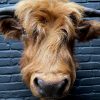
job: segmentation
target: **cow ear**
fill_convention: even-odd
[[[3,33],[5,37],[9,38],[20,39],[23,33],[23,29],[21,25],[19,23],[17,19],[8,17],[9,16],[5,16],[1,17],[0,15],[0,32],[2,32]]]
[[[100,36],[100,22],[99,21],[91,20],[82,20],[79,24],[76,30],[77,35],[77,39],[80,41],[86,41],[96,38]]]

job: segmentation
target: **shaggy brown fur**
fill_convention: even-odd
[[[8,37],[18,38],[23,38],[24,44],[25,44],[24,51],[21,61],[21,70],[23,77],[24,80],[30,88],[33,94],[41,98],[45,98],[39,93],[37,88],[33,82],[33,81],[37,76],[41,79],[45,80],[46,83],[48,83],[52,84],[60,81],[66,78],[68,79],[68,86],[66,86],[62,96],[64,96],[69,90],[73,84],[75,80],[76,76],[76,66],[73,55],[73,51],[74,43],[75,39],[78,39],[80,41],[86,41],[91,39],[100,35],[100,22],[92,21],[83,21],[82,18],[84,11],[83,7],[82,7],[75,3],[71,2],[67,0],[23,0],[17,4],[16,13],[15,13],[18,19],[9,18],[3,19],[0,22],[0,30]],[[24,37],[22,35],[25,30]],[[56,97],[54,98],[58,98],[60,97]]]

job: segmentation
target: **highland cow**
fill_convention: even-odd
[[[17,5],[13,7],[9,7],[9,9],[1,9],[0,12],[0,31],[7,37],[18,39],[22,39],[24,43],[24,51],[20,62],[21,70],[22,75],[25,82],[29,87],[34,95],[40,98],[47,99],[45,98],[52,99],[56,99],[64,97],[69,91],[71,87],[72,87],[76,77],[76,71],[77,65],[76,65],[74,56],[73,51],[75,40],[77,40],[81,42],[87,41],[97,37],[100,35],[100,22],[95,21],[91,20],[83,20],[83,16],[84,16],[86,10],[87,10],[89,15],[88,7],[87,9],[73,2],[69,2],[68,0],[21,0]],[[99,11],[98,10],[95,14],[100,15]],[[95,13],[95,12],[90,10],[90,12]]]

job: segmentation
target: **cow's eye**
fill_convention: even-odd
[[[75,26],[77,23],[77,19],[76,15],[72,13],[72,14],[69,15],[70,18],[74,24]]]
[[[62,32],[67,34],[67,30],[65,29],[61,29]]]
[[[46,24],[48,21],[45,17],[41,17],[40,21],[42,24]]]

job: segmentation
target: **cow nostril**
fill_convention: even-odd
[[[35,85],[38,89],[39,94],[43,95],[41,96],[46,96],[45,88],[45,84],[43,80],[38,78],[35,78],[33,82],[34,82]]]
[[[58,89],[58,94],[61,95],[64,91],[66,87],[67,87],[69,82],[68,79],[65,79],[58,84],[58,87],[59,91]]]
[[[38,88],[42,88],[44,83],[43,80],[39,79],[40,78],[36,78],[34,79],[34,83]]]
[[[39,85],[38,82],[38,78],[36,78],[34,79],[34,83],[37,87]]]

